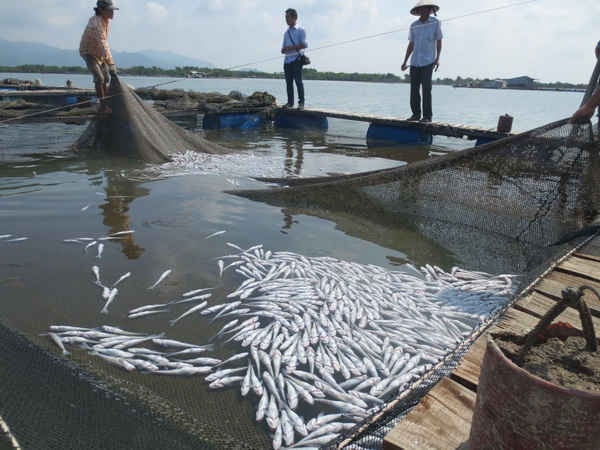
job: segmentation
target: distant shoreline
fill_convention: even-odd
[[[284,74],[280,72],[238,71],[210,68],[186,67],[178,67],[174,69],[149,68],[141,67],[119,68],[119,73],[126,76],[167,77],[189,79],[284,79]],[[553,83],[537,83],[532,87],[495,87],[481,86],[480,83],[486,80],[458,77],[454,79],[446,78],[433,80],[433,85],[444,85],[459,88],[507,90],[549,91],[570,92],[585,92],[587,85],[557,82]],[[308,67],[304,69],[303,76],[304,80],[366,82],[396,84],[409,83],[410,79],[406,73],[402,78],[394,74],[326,72],[320,72],[313,68]],[[86,67],[77,66],[19,65],[21,66],[0,66],[0,72],[20,74],[89,74]],[[464,85],[465,81],[472,85]]]

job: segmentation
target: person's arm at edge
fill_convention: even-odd
[[[600,87],[594,93],[587,102],[583,105],[575,112],[571,118],[570,123],[582,123],[590,120],[593,115],[595,110],[600,104]]]
[[[595,54],[597,59],[600,59],[600,42],[599,42],[595,49]]]

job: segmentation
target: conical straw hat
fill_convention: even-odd
[[[418,10],[419,8],[428,6],[433,8],[433,12],[436,13],[440,10],[439,6],[435,4],[428,0],[419,0],[416,5],[412,8],[410,12],[412,15],[419,16]]]

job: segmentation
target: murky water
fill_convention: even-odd
[[[200,155],[160,166],[99,155],[77,155],[68,149],[84,127],[58,124],[15,125],[0,128],[0,233],[29,238],[21,242],[0,242],[0,316],[5,324],[22,332],[42,346],[55,350],[48,338],[38,336],[54,324],[70,324],[91,327],[107,324],[145,333],[167,330],[169,338],[202,344],[220,328],[218,323],[211,325],[202,320],[188,320],[171,329],[166,325],[170,317],[158,316],[132,321],[126,318],[131,308],[173,300],[187,290],[216,286],[216,292],[229,291],[241,281],[233,273],[220,280],[215,261],[230,250],[225,243],[232,242],[245,248],[262,243],[266,249],[291,251],[310,256],[330,256],[344,260],[396,269],[405,264],[434,264],[446,269],[465,262],[443,246],[419,234],[414,228],[376,226],[364,219],[321,211],[308,215],[298,210],[273,207],[223,192],[243,188],[268,188],[250,177],[303,177],[360,172],[396,166],[444,153],[444,148],[366,148],[362,127],[333,121],[328,133],[284,132],[267,127],[257,132],[210,132],[207,138],[240,150],[238,154],[208,157]],[[260,449],[269,445],[264,426],[253,421],[253,405],[233,391],[212,392],[200,381],[124,374],[79,351],[72,356],[84,366],[130,386],[142,386],[148,389],[148,402],[172,417],[183,411],[189,430],[201,434],[226,435]],[[120,286],[120,292],[107,317],[99,313],[104,302],[93,282],[91,266],[100,265],[103,279],[111,283],[127,272],[134,274]],[[67,239],[82,237],[96,238],[131,228],[135,233],[118,241],[106,242],[101,260],[95,248],[84,253],[83,246],[63,242]],[[168,268],[173,274],[155,290],[146,289]],[[229,346],[217,349],[216,356],[222,357],[234,353],[237,347]],[[226,234],[207,240],[206,235],[225,229]],[[230,418],[231,411],[236,411],[235,421]]]

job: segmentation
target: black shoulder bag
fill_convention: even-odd
[[[300,53],[298,58],[296,59],[300,61],[303,66],[311,64],[310,58],[303,53]],[[292,37],[290,30],[288,28],[288,34],[291,41],[294,46],[296,45],[295,42]]]

